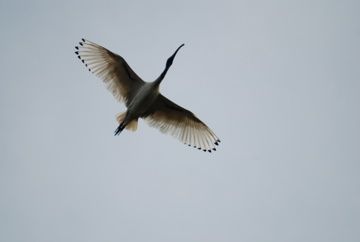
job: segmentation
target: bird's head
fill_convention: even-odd
[[[168,58],[166,64],[166,69],[169,69],[172,64],[175,57],[177,53],[180,49],[180,48],[184,46],[184,44],[181,44],[176,50],[173,55]]]
[[[181,44],[171,56],[167,59],[166,66],[164,70],[161,74],[155,81],[155,84],[156,82],[158,86],[164,78],[168,70],[172,64],[175,57],[177,53],[180,49],[180,48],[184,46],[184,44]]]

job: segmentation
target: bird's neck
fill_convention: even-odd
[[[167,66],[157,79],[155,81],[156,84],[160,85],[160,84],[164,78],[169,68],[168,66]]]

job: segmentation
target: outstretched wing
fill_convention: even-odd
[[[160,94],[150,109],[145,119],[149,124],[151,126],[158,128],[161,132],[170,134],[184,143],[199,149],[200,150],[211,152],[216,150],[216,146],[220,143],[220,141],[213,131],[208,127],[191,112],[181,107]]]
[[[132,98],[136,91],[144,82],[130,67],[122,57],[114,53],[99,45],[87,40],[83,39],[76,48],[75,53],[78,57],[85,65],[89,71],[93,73],[102,79],[105,83],[108,89],[113,95],[117,100],[125,102],[127,105],[127,101]]]

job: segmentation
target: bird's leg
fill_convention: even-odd
[[[114,136],[115,134],[115,136],[120,134],[121,132],[125,127],[124,123],[121,123],[115,131]]]

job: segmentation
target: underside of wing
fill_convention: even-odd
[[[182,142],[197,149],[210,152],[215,151],[217,145],[221,142],[210,128],[206,125],[191,112],[181,107],[160,94],[152,106],[148,114],[145,118],[149,125],[158,128],[161,132],[169,134],[178,139]]]
[[[103,80],[109,90],[117,100],[127,103],[127,102],[136,92],[139,87],[145,83],[130,67],[124,59],[120,56],[110,51],[103,47],[88,40],[82,39],[78,46],[75,47],[76,49],[75,53],[78,57],[85,65],[89,71],[93,73]]]

